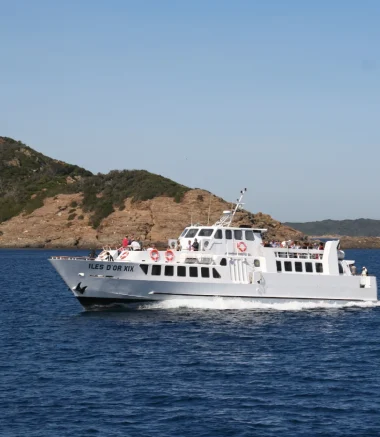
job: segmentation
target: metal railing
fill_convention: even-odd
[[[298,258],[299,259],[308,259],[323,260],[324,250],[313,249],[309,250],[310,249],[286,249],[288,248],[281,249],[278,248],[274,249],[275,257],[281,259],[289,258],[292,259]]]

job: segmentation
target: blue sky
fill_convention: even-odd
[[[294,1],[215,0],[67,1],[63,2],[14,0],[1,2],[0,51],[0,135],[13,137],[50,156],[83,166],[94,172],[107,172],[112,169],[146,169],[173,179],[188,186],[204,188],[232,201],[242,187],[247,187],[246,207],[254,212],[263,211],[282,221],[297,221],[367,217],[380,219],[379,185],[380,177],[380,1]]]

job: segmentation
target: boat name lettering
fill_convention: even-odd
[[[129,272],[133,272],[134,270],[134,266],[124,266],[124,270],[122,265],[107,265],[106,268],[106,270],[120,271]],[[103,270],[104,268],[104,264],[94,264],[90,263],[89,265],[89,269],[94,269]]]
[[[96,269],[103,270],[104,265],[102,264],[94,264],[90,263],[89,265],[89,269]]]

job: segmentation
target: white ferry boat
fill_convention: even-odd
[[[172,249],[161,251],[155,250],[104,249],[97,258],[53,256],[50,261],[74,295],[86,309],[95,305],[125,304],[134,306],[146,303],[172,299],[211,299],[217,297],[232,298],[271,303],[290,301],[377,301],[377,282],[375,276],[355,275],[354,260],[345,260],[343,251],[339,250],[339,240],[325,242],[324,249],[299,249],[283,247],[265,247],[262,238],[267,229],[231,226],[236,212],[242,208],[243,191],[233,211],[225,211],[220,219],[212,226],[187,226],[177,240],[169,240]],[[198,251],[192,248],[195,239],[199,245]]]

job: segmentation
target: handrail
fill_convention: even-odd
[[[311,259],[323,259],[324,250],[314,249],[298,249],[278,248],[270,248],[275,249],[274,252],[276,258],[290,258]]]

